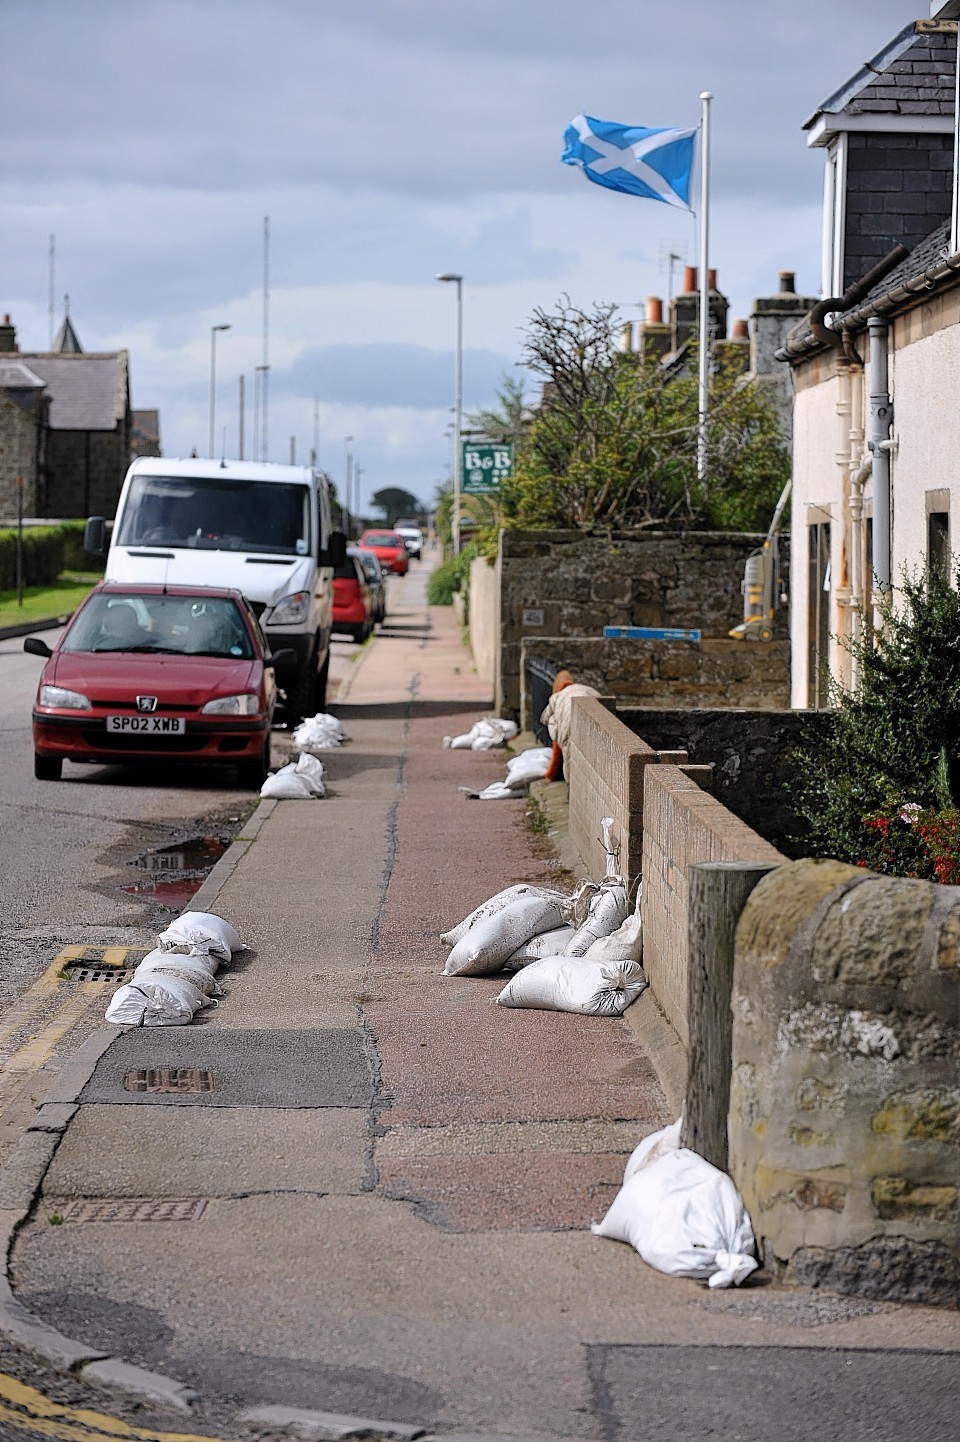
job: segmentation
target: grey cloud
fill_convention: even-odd
[[[271,371],[271,394],[318,395],[324,402],[352,406],[398,407],[419,410],[443,410],[452,404],[454,397],[454,361],[452,353],[404,343],[361,343],[315,347],[304,351],[290,367]],[[487,404],[505,371],[513,373],[514,359],[488,350],[466,348],[463,355],[464,395],[466,409]]]

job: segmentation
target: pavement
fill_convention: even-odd
[[[502,778],[504,754],[451,751],[441,743],[491,709],[490,687],[477,677],[450,608],[426,607],[422,566],[393,590],[387,624],[347,669],[333,704],[350,740],[323,758],[329,790],[323,801],[262,803],[193,902],[229,918],[249,945],[221,975],[225,997],[186,1028],[96,1032],[61,1072],[0,1178],[0,1233],[9,1252],[7,1281],[0,1284],[0,1334],[102,1389],[202,1421],[207,1398],[226,1399],[235,1412],[233,1436],[642,1439],[807,1437],[944,1438],[955,1435],[960,1314],[805,1292],[762,1275],[738,1292],[717,1292],[649,1270],[629,1247],[593,1237],[588,1229],[615,1197],[626,1157],[642,1136],[676,1118],[682,1080],[678,1051],[648,992],[620,1020],[495,1007],[502,978],[444,978],[440,934],[497,889],[519,880],[574,880],[558,870],[554,844],[530,829],[523,801],[477,802],[462,792]],[[136,1071],[189,1089],[157,1092],[126,1089]]]

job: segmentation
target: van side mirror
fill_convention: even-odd
[[[327,548],[321,553],[320,564],[331,566],[335,569],[344,565],[347,553],[347,539],[345,533],[339,530],[332,530],[329,535]]]
[[[90,555],[103,555],[106,550],[106,529],[105,518],[101,516],[92,516],[87,519],[84,534],[84,550]]]

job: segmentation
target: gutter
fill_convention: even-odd
[[[811,311],[808,318],[809,332],[796,337],[788,337],[784,345],[775,354],[775,360],[785,362],[804,356],[822,348],[844,349],[843,331],[847,329],[847,318],[845,314],[842,326],[838,328],[826,326],[826,317],[832,313],[846,313],[867,295],[881,281],[909,256],[910,251],[899,242],[891,251],[857,280],[851,283],[841,296],[823,298]],[[957,259],[960,268],[960,255]]]

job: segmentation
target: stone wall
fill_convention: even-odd
[[[699,709],[732,707],[782,712],[789,707],[790,657],[788,641],[761,643],[713,639],[698,642],[605,638],[601,635],[525,638],[521,643],[521,670],[520,725],[528,731],[533,723],[526,661],[530,655],[571,671],[575,679],[615,698],[619,708],[633,705]]]
[[[524,639],[599,637],[607,624],[700,629],[706,639],[726,639],[730,629],[742,620],[741,584],[746,557],[762,544],[763,536],[643,531],[604,537],[569,531],[502,531],[497,565],[500,606],[496,704],[499,714],[520,720],[521,645]],[[777,616],[776,640],[786,637],[786,618]],[[786,576],[789,546],[781,543]]]
[[[747,901],[737,926],[733,988],[732,1084],[728,1126],[730,1169],[750,1212],[766,1262],[787,1267],[787,1276],[800,1283],[876,1297],[959,1305],[960,1285],[960,889],[871,874],[839,862],[800,860],[763,878]]]
[[[40,458],[38,451],[43,433],[42,418],[46,403],[41,391],[18,391],[15,395],[0,389],[0,516],[14,519],[17,515],[16,477],[22,477],[24,515],[37,515],[37,477]]]
[[[684,1045],[689,1046],[688,1016],[689,1002],[688,940],[689,866],[700,861],[734,861],[778,865],[787,859],[674,764],[650,765],[643,774],[642,851],[644,968],[657,1001]]]
[[[792,805],[792,785],[797,767],[791,756],[799,745],[815,746],[827,736],[833,724],[832,713],[738,709],[670,710],[618,706],[618,715],[625,726],[655,751],[686,749],[691,763],[713,766],[711,793],[740,819],[786,855],[795,858],[806,854],[802,839],[806,827]],[[746,648],[752,651],[770,649],[751,645]]]
[[[101,514],[109,519],[114,516],[121,488],[129,463],[129,426],[124,424],[111,431],[78,431],[52,430],[48,431],[45,494],[41,499],[42,515],[61,517],[85,517],[90,514]]]

